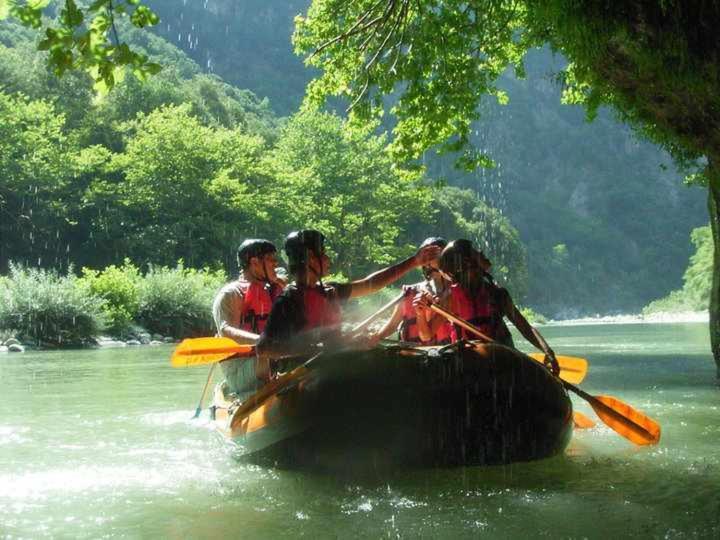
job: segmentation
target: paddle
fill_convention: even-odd
[[[575,428],[582,429],[591,428],[595,427],[596,423],[591,419],[578,411],[573,411],[573,420]]]
[[[576,384],[583,381],[587,373],[587,360],[577,357],[557,355],[556,356],[560,369],[559,377],[568,382]],[[481,332],[478,328],[435,304],[431,304],[430,309],[444,317],[453,323],[464,328],[487,342],[495,342],[490,337]],[[541,353],[532,353],[527,356],[540,363],[544,363],[544,355]]]
[[[220,337],[204,337],[202,338],[191,338],[183,340],[176,348],[173,353],[171,359],[171,365],[174,367],[188,367],[207,364],[214,363],[227,359],[234,355],[250,356],[254,354],[254,344],[239,344],[230,338]]]
[[[586,400],[604,423],[620,435],[638,445],[648,445],[655,444],[660,440],[661,428],[657,422],[617,398],[610,396],[593,396],[566,381],[561,381],[565,388]]]
[[[588,369],[588,363],[586,359],[578,357],[562,355],[555,355],[558,362],[560,369],[559,377],[566,381],[574,384],[578,384],[584,380]],[[540,363],[544,363],[545,354],[541,353],[530,353],[526,355]]]
[[[171,366],[176,367],[188,367],[207,364],[216,363],[229,358],[235,355],[250,356],[255,354],[255,344],[239,344],[230,338],[220,337],[204,337],[202,338],[189,338],[182,341],[174,351],[171,357]],[[364,328],[387,310],[395,305],[405,296],[401,293],[367,318],[357,324],[351,333],[355,333]]]
[[[647,416],[618,399],[610,396],[593,396],[564,380],[560,379],[565,388],[587,401],[605,424],[617,433],[637,445],[646,445],[658,443],[660,437],[661,429],[659,424]],[[494,341],[466,321],[431,303],[430,308],[437,313],[445,317],[452,322],[488,341]]]

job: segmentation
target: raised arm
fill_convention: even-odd
[[[399,263],[375,272],[360,280],[349,283],[351,290],[349,297],[354,298],[371,294],[383,288],[399,279],[405,274],[414,268],[427,264],[431,261],[439,256],[441,249],[437,246],[431,245],[420,249],[415,255]]]

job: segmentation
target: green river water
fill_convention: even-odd
[[[206,413],[198,420],[191,420],[207,371],[205,367],[175,370],[168,364],[171,346],[82,351],[32,352],[0,356],[0,537],[7,538],[296,538],[616,538],[720,538],[720,390],[716,387],[706,324],[545,326],[543,332],[558,353],[587,357],[591,365],[583,388],[590,393],[615,395],[656,419],[664,427],[659,446],[636,448],[603,425],[575,433],[566,455],[543,461],[501,467],[411,471],[370,478],[339,478],[246,465],[236,460],[229,445],[209,427]],[[576,409],[594,417],[588,405],[573,396]]]

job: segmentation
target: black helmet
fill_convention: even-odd
[[[437,246],[443,248],[449,244],[447,240],[441,237],[428,237],[420,244],[419,248],[421,249],[428,246]]]
[[[449,243],[442,251],[439,264],[441,270],[457,280],[459,276],[469,269],[479,267],[475,255],[476,251],[471,241],[466,239],[459,239]]]
[[[242,242],[237,251],[237,258],[239,267],[244,270],[249,266],[250,259],[253,257],[261,257],[264,255],[277,252],[275,245],[270,241],[263,239],[247,239]]]
[[[308,261],[307,252],[312,251],[318,258],[324,251],[324,244],[325,238],[323,234],[316,230],[308,229],[307,230],[295,231],[289,234],[286,239],[284,248],[287,255],[291,272],[296,272],[298,268],[304,265]]]

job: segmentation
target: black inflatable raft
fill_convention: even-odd
[[[309,370],[285,387],[249,407],[225,394],[221,385],[216,389],[212,413],[218,429],[235,442],[245,459],[284,466],[334,470],[361,467],[424,467],[501,464],[546,458],[564,450],[572,434],[572,404],[564,388],[544,367],[516,350],[493,344],[477,345],[461,343],[443,348],[385,347],[371,350],[322,355],[311,362]]]

